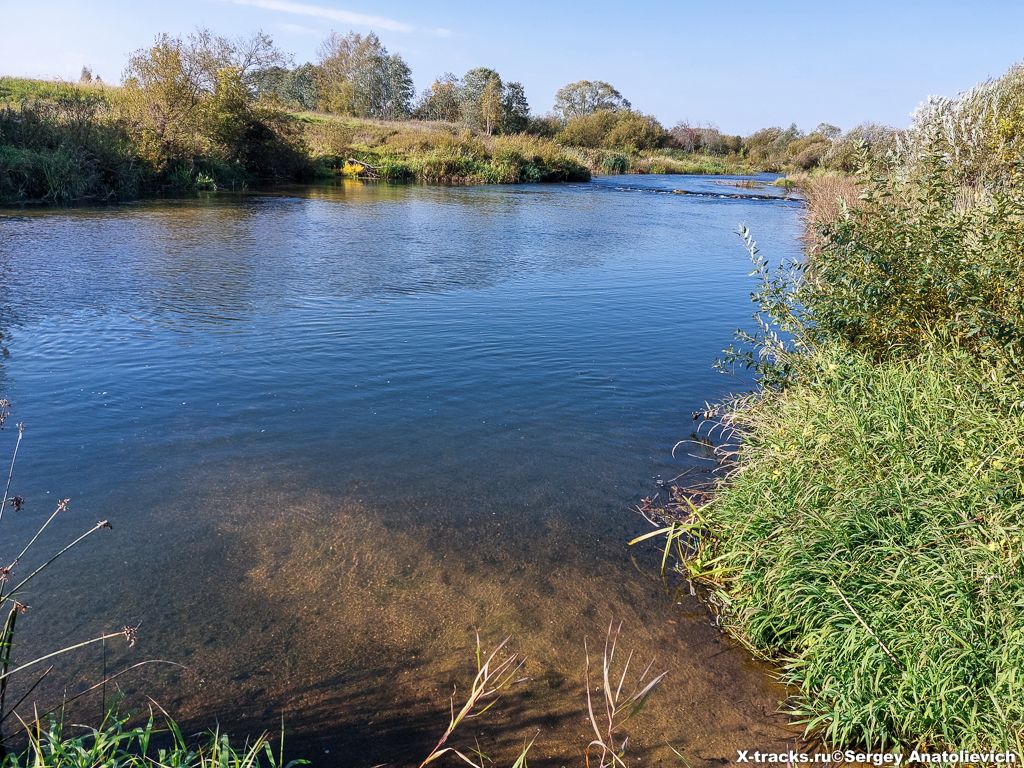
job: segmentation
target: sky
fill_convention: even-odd
[[[714,2],[516,0],[511,2],[395,0],[93,0],[0,0],[0,74],[76,80],[83,64],[110,82],[118,82],[129,53],[152,42],[157,33],[184,34],[201,25],[231,37],[264,30],[298,63],[315,59],[318,46],[330,31],[376,32],[390,52],[401,54],[411,67],[418,92],[446,71],[460,75],[476,65],[495,68],[505,80],[522,81],[535,114],[549,111],[558,87],[581,78],[611,82],[638,110],[654,115],[668,127],[681,120],[714,124],[725,132],[745,134],[764,126],[795,123],[806,131],[825,121],[846,129],[867,120],[905,127],[914,108],[929,95],[953,95],[1024,60],[1024,2],[874,1],[733,0]]]

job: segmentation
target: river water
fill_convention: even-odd
[[[671,446],[693,432],[692,411],[751,384],[746,374],[722,375],[711,366],[738,326],[750,324],[749,260],[734,230],[746,223],[772,260],[797,254],[801,209],[793,200],[731,198],[754,191],[726,178],[647,176],[600,178],[589,184],[451,188],[344,184],[93,209],[0,212],[0,389],[27,427],[12,488],[27,504],[1,522],[4,558],[28,537],[61,496],[73,501],[33,551],[39,559],[102,517],[112,522],[35,581],[18,641],[21,660],[123,624],[140,624],[136,648],[113,642],[64,658],[28,700],[53,703],[129,663],[162,658],[188,667],[154,664],[124,674],[105,693],[138,712],[149,695],[192,731],[220,723],[238,735],[286,726],[289,752],[323,765],[417,764],[447,725],[450,695],[462,696],[473,673],[475,633],[486,647],[502,641],[526,657],[526,680],[452,740],[508,764],[523,741],[537,735],[532,764],[577,765],[590,738],[583,681],[585,639],[595,663],[609,622],[622,623],[620,647],[668,674],[644,712],[628,725],[630,764],[678,764],[670,745],[694,765],[714,765],[741,749],[784,747],[798,734],[777,711],[784,692],[743,650],[721,637],[709,613],[686,588],[659,579],[655,546],[629,551],[625,542],[648,526],[630,507],[657,491],[656,480],[711,465]],[[103,706],[95,694],[79,702],[83,719]],[[4,454],[15,442],[10,421],[0,438]]]

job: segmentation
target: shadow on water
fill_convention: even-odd
[[[221,466],[189,479],[189,513],[173,503],[151,510],[147,537],[133,552],[135,588],[113,596],[81,592],[80,579],[55,578],[48,587],[71,598],[77,633],[96,625],[112,603],[142,626],[141,651],[188,663],[191,671],[157,670],[121,683],[128,704],[137,708],[152,694],[190,730],[207,729],[213,718],[232,732],[276,731],[283,716],[290,751],[328,766],[340,754],[362,766],[391,761],[402,765],[427,754],[447,723],[449,695],[461,696],[473,674],[473,639],[476,631],[491,648],[508,635],[513,649],[526,657],[529,681],[514,689],[493,712],[466,727],[455,742],[471,747],[478,740],[489,755],[509,765],[523,743],[539,733],[532,757],[541,762],[576,763],[590,735],[583,688],[584,640],[599,648],[610,620],[623,621],[623,644],[669,675],[650,706],[631,728],[630,754],[648,764],[674,764],[669,744],[698,766],[734,756],[736,747],[785,747],[797,737],[776,710],[783,693],[743,651],[724,640],[703,607],[685,591],[666,590],[652,560],[634,571],[620,540],[612,542],[555,522],[496,530],[489,502],[473,506],[477,523],[449,525],[444,510],[373,505],[299,490],[310,483],[292,478],[257,486],[244,467]],[[138,658],[112,647],[107,660],[112,669]],[[81,660],[80,685],[96,677],[95,657]],[[110,541],[111,555],[124,549]]]

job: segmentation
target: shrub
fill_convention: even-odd
[[[608,148],[635,151],[655,148],[665,143],[667,135],[664,129],[654,118],[626,110],[599,110],[599,111],[573,118],[567,122],[556,139],[563,144],[588,148]]]
[[[819,251],[812,260],[801,297],[813,321],[813,335],[819,339],[840,339],[877,356],[915,353],[937,332],[980,354],[1007,354],[1018,361],[1024,351],[1024,195],[1018,190],[968,193],[951,179],[943,154],[933,154],[922,173],[899,173],[869,184],[858,208],[846,212],[819,230]]]
[[[71,88],[66,94],[49,101],[26,101],[16,107],[0,107],[0,203],[47,202],[63,204],[77,201],[123,199],[135,196],[143,183],[144,174],[133,151],[129,136],[113,116],[105,100],[92,96],[88,91]]]
[[[619,174],[626,173],[629,168],[629,158],[621,154],[608,154],[601,162],[601,168],[604,173],[611,174]]]

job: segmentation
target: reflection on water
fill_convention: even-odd
[[[153,656],[185,662],[192,671],[153,671],[121,680],[130,702],[148,693],[193,727],[219,721],[241,731],[276,730],[284,713],[293,750],[329,763],[341,751],[365,765],[423,757],[446,724],[451,687],[469,682],[474,631],[493,644],[507,635],[527,658],[531,681],[471,729],[494,757],[506,758],[539,729],[535,758],[576,763],[588,738],[582,687],[583,641],[600,642],[609,620],[623,621],[624,643],[670,672],[652,707],[634,727],[631,752],[645,762],[675,762],[669,743],[698,765],[733,756],[736,748],[779,746],[795,736],[775,712],[781,693],[743,653],[723,640],[696,599],[664,586],[646,554],[634,564],[623,542],[644,527],[628,507],[653,489],[653,475],[673,476],[693,459],[672,459],[668,450],[691,430],[690,412],[748,381],[713,373],[715,355],[749,315],[747,262],[733,232],[739,221],[751,226],[768,254],[791,255],[796,246],[799,209],[786,202],[628,194],[609,179],[589,185],[455,188],[338,185],[261,195],[0,217],[0,274],[4,274],[4,320],[13,330],[5,387],[29,427],[18,478],[29,505],[7,536],[19,542],[59,493],[75,498],[63,534],[102,516],[116,527],[46,578],[34,596],[30,642],[43,649],[120,622],[142,622],[140,646],[130,654],[110,648],[110,663]],[[96,677],[95,653],[71,660],[44,696]],[[711,184],[707,179],[638,178],[645,189]]]

